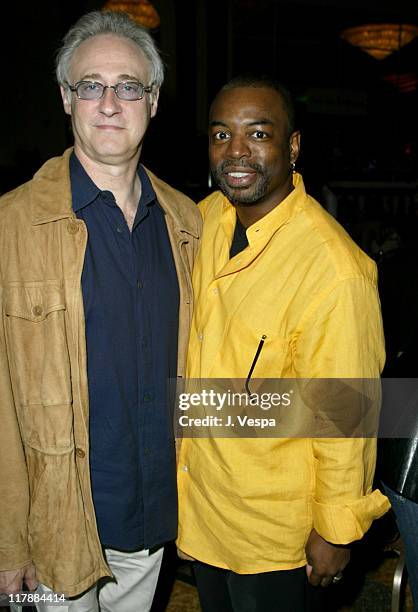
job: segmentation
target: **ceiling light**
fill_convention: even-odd
[[[413,40],[418,34],[418,27],[410,24],[368,24],[344,29],[339,36],[351,44],[358,47],[376,59],[381,60],[388,56]]]
[[[139,24],[150,30],[157,28],[160,24],[160,18],[156,10],[149,0],[130,0],[124,1],[112,0],[108,0],[102,10],[114,11],[127,13]]]

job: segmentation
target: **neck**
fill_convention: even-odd
[[[247,228],[261,219],[269,213],[275,208],[294,190],[292,174],[290,172],[272,191],[265,194],[259,201],[248,202],[230,201],[235,206],[237,214],[242,224]]]
[[[247,204],[233,203],[236,209],[237,216],[244,227],[247,228],[260,220],[280,204],[294,189],[293,185],[291,185],[284,195],[282,193],[278,200],[270,198],[268,201],[260,202],[252,204]]]
[[[139,153],[131,159],[125,162],[117,164],[105,164],[91,159],[79,148],[75,146],[74,150],[80,162],[87,173],[100,190],[105,191],[111,191],[115,198],[117,204],[121,209],[128,224],[131,228],[136,213],[141,193],[141,184],[137,172],[137,168],[139,160]]]

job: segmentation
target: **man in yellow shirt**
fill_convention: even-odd
[[[236,78],[221,89],[210,109],[209,151],[212,173],[220,189],[200,203],[205,226],[194,272],[195,310],[190,338],[187,374],[189,379],[319,379],[329,378],[378,379],[384,363],[384,346],[375,265],[354,243],[337,222],[305,191],[302,177],[294,171],[300,145],[300,133],[295,129],[293,107],[288,92],[273,80]],[[179,490],[180,510],[178,548],[193,559],[203,612],[298,612],[306,609],[306,576],[311,584],[326,586],[339,578],[350,557],[348,543],[361,538],[375,520],[390,507],[386,497],[372,487],[375,462],[375,440],[371,438],[229,438],[211,436],[206,439],[183,437],[179,460]]]

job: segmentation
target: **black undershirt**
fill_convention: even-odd
[[[230,250],[230,259],[236,255],[246,248],[249,244],[246,234],[246,228],[242,224],[239,219],[238,214],[236,217],[236,223],[232,242]]]

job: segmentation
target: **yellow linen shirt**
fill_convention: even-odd
[[[355,244],[340,225],[312,198],[306,194],[301,175],[294,174],[294,191],[272,211],[247,229],[248,247],[230,260],[229,255],[236,219],[235,209],[220,192],[213,193],[200,204],[204,225],[200,251],[195,262],[194,275],[195,308],[189,345],[187,378],[246,378],[261,338],[267,336],[253,373],[253,378],[374,378],[379,376],[384,364],[384,343],[378,295],[376,265]],[[345,544],[362,537],[372,522],[389,508],[388,499],[377,490],[372,492],[376,443],[371,438],[267,439],[183,438],[179,459],[179,548],[189,555],[209,564],[245,574],[296,568],[306,564],[305,545],[312,527],[329,542]]]

